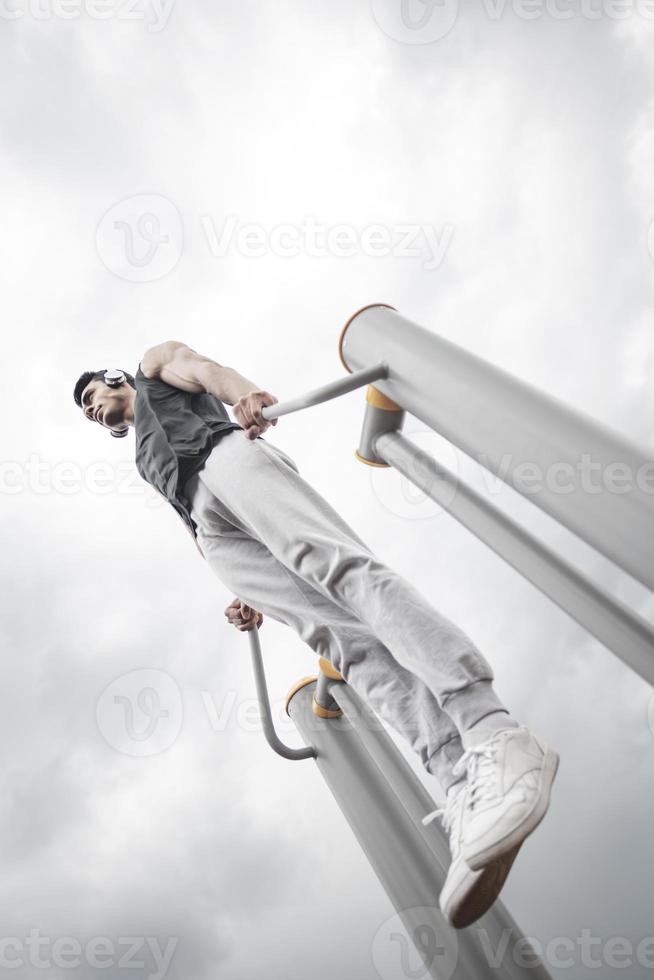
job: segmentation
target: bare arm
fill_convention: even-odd
[[[208,392],[227,404],[232,405],[243,395],[258,389],[256,385],[231,368],[219,364],[210,358],[196,352],[183,343],[176,341],[168,341],[148,349],[141,360],[141,370],[146,377],[159,379],[175,387],[192,393]]]
[[[191,393],[208,392],[227,404],[234,407],[234,414],[239,424],[245,428],[249,438],[254,439],[271,424],[261,416],[261,408],[279,401],[233,369],[219,364],[210,358],[200,354],[179,341],[168,341],[148,349],[141,360],[140,368],[146,377],[161,380],[170,385]],[[272,423],[276,424],[277,418]]]

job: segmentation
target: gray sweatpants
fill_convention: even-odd
[[[436,610],[411,583],[380,561],[337,512],[300,474],[294,460],[267,439],[248,440],[243,429],[229,431],[214,447],[201,470],[185,485],[200,549],[217,577],[234,595],[262,613],[288,625],[319,655],[326,657],[363,699],[413,747],[427,770],[436,776],[445,791],[453,781],[451,768],[463,752],[460,733],[496,710],[506,710],[492,688],[493,672],[488,662],[462,630]]]

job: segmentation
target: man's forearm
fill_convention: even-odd
[[[207,362],[198,369],[198,379],[205,390],[228,405],[233,406],[238,400],[242,396],[258,389],[257,385],[240,374],[232,368]]]

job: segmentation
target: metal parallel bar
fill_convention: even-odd
[[[379,379],[386,377],[388,369],[386,364],[380,363],[355,372],[348,376],[336,380],[293,399],[263,408],[261,413],[264,418],[269,420],[326,402]]]
[[[316,754],[315,749],[309,746],[302,748],[291,748],[282,743],[275,731],[268,694],[258,630],[255,628],[249,631],[250,647],[260,713],[265,737],[268,743],[275,752],[284,758],[293,760],[300,759],[315,758]]]
[[[635,612],[595,584],[581,572],[496,508],[475,490],[459,481],[457,477],[400,433],[383,433],[374,440],[375,452],[438,503],[611,650],[650,684],[654,684],[654,629]]]
[[[316,764],[417,949],[416,938],[423,931],[436,939],[433,945],[437,951],[430,962],[423,960],[427,974],[435,980],[452,975],[450,966],[457,962],[458,948],[457,938],[447,926],[438,907],[438,898],[443,876],[425,841],[414,832],[413,824],[401,803],[390,790],[384,776],[371,759],[352,726],[342,718],[321,720],[313,714],[311,704],[314,685],[306,685],[293,696],[288,706],[289,714],[305,739],[311,739],[317,751]],[[473,980],[476,974],[461,967],[455,975],[456,980]]]
[[[371,757],[384,775],[390,787],[405,808],[414,825],[414,831],[424,838],[440,867],[444,881],[450,862],[449,843],[442,827],[435,822],[425,827],[421,822],[423,816],[433,808],[433,801],[426,789],[410,767],[389,735],[375,713],[347,683],[330,682],[329,693],[339,705]],[[508,930],[514,941],[524,939],[517,925],[503,903],[497,900],[489,911],[465,935],[478,944],[483,934],[484,949],[499,949]],[[501,968],[502,980],[523,980],[525,972],[516,965],[510,954],[511,944],[509,944],[508,954]],[[549,972],[542,962],[529,967],[528,975],[532,980],[550,980]]]
[[[406,809],[413,822],[415,829],[425,840],[445,875],[450,863],[449,845],[442,827],[435,821],[426,826],[422,825],[422,818],[434,808],[433,800],[424,786],[411,770],[394,743],[387,735],[382,724],[373,709],[363,701],[349,684],[341,682],[330,682],[328,686],[329,694],[343,711],[349,722],[355,729],[367,751],[382,770],[389,784]]]
[[[390,373],[375,385],[380,392],[426,423],[644,584],[654,590],[654,455],[590,417],[449,341],[409,321],[391,308],[378,305],[363,309],[350,320],[341,334],[341,356],[347,369],[355,372],[370,364],[387,363]],[[534,470],[520,472],[519,467],[529,462],[540,476],[540,487],[534,489]],[[620,466],[631,486],[616,489]],[[562,479],[569,484],[570,492],[561,492]]]
[[[337,719],[319,719],[312,712],[311,701],[315,683],[300,688],[289,703],[288,712],[307,741],[311,740],[317,751],[316,764],[390,899],[433,980],[485,980],[494,976],[506,980],[549,980],[549,973],[542,966],[518,967],[513,956],[514,944],[519,942],[524,953],[525,941],[499,902],[471,927],[459,934],[445,922],[438,906],[438,897],[446,875],[441,857],[436,857],[425,828],[419,833],[410,810],[413,806],[423,806],[423,814],[434,808],[434,802],[405,762],[398,765],[392,741],[379,723],[362,739],[371,718],[364,713],[354,723],[346,713]],[[330,692],[351,715],[357,703],[355,693],[344,684],[331,683]],[[495,966],[488,955],[495,950],[500,962]]]

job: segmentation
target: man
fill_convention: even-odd
[[[425,768],[438,779],[447,796],[443,807],[424,817],[425,824],[439,815],[449,835],[452,862],[439,900],[448,922],[460,929],[479,918],[497,897],[521,845],[546,815],[559,754],[512,717],[494,691],[492,669],[479,650],[457,626],[434,609],[414,586],[380,561],[334,509],[300,474],[294,459],[262,437],[270,424],[261,411],[278,400],[233,369],[199,354],[181,342],[169,341],[145,351],[135,378],[120,371],[84,372],[75,384],[74,399],[87,417],[121,438],[134,426],[136,467],[143,478],[165,496],[178,513],[213,572],[237,597],[224,612],[238,629],[259,628],[264,613],[292,627],[317,654],[327,657],[348,683],[417,751]],[[236,422],[231,421],[224,405],[232,406]]]

